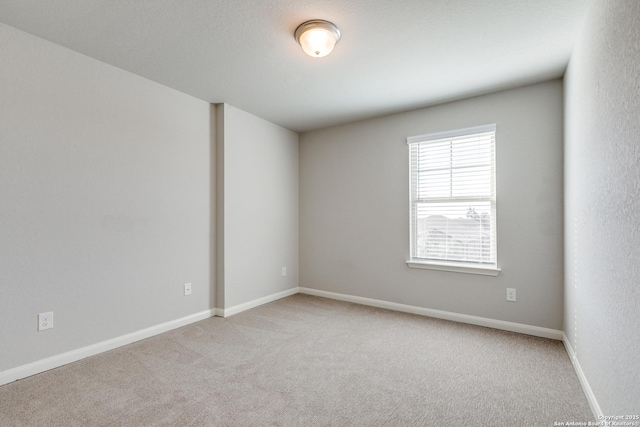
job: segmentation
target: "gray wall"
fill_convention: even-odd
[[[218,224],[220,269],[218,282],[219,308],[228,308],[298,286],[298,134],[226,104],[218,106],[218,120],[221,126],[217,143],[218,157],[222,162],[218,171],[218,210],[220,217]],[[287,267],[287,276],[281,276],[282,267]]]
[[[598,1],[594,2],[566,74],[565,189],[566,194],[565,237],[566,241],[565,310],[564,329],[601,408],[606,415],[640,414],[640,258],[640,2],[634,0]]]
[[[0,371],[102,341],[213,307],[212,283],[211,136],[213,131],[209,104],[14,29],[0,24],[0,227]],[[54,311],[54,329],[36,332],[36,314],[47,311]],[[192,282],[193,294],[188,298],[183,295],[183,283]]]
[[[563,283],[562,170],[563,102],[562,81],[556,80],[466,100],[302,134],[300,145],[300,270],[300,286],[423,307],[557,329],[562,328]],[[497,181],[498,263],[503,273],[495,277],[407,268],[405,262],[409,258],[408,168],[407,136],[489,124],[497,123]],[[506,287],[517,288],[517,303],[505,302]]]

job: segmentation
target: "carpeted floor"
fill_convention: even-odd
[[[595,421],[561,342],[298,294],[224,319],[213,318],[0,387],[0,426],[439,426],[554,426],[554,422]]]

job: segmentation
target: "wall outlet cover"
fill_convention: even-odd
[[[47,313],[42,313],[38,314],[38,331],[40,331],[53,328],[53,312],[45,312]]]

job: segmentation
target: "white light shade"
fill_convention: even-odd
[[[309,56],[316,57],[323,57],[331,53],[336,43],[340,40],[341,34],[337,27],[333,24],[327,21],[319,20],[312,20],[301,24],[295,31],[295,37],[303,49]]]

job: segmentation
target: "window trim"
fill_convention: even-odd
[[[413,225],[414,220],[412,217],[413,213],[412,204],[413,202],[412,193],[411,145],[425,141],[458,137],[480,133],[493,132],[497,135],[497,127],[495,123],[486,125],[420,135],[408,137],[407,142],[409,149],[409,207],[410,211],[409,226],[409,243],[410,259],[406,261],[407,266],[411,268],[435,270],[462,273],[483,275],[490,276],[497,276],[501,271],[498,265],[498,249],[497,240],[498,238],[497,227],[495,231],[495,264],[486,265],[469,262],[459,261],[435,260],[420,258],[411,258],[414,246]],[[497,160],[494,153],[494,185],[497,178]],[[496,212],[497,210],[497,193],[494,200]]]
[[[453,272],[482,275],[491,276],[498,276],[502,269],[495,267],[488,267],[474,266],[468,263],[440,262],[433,260],[419,260],[421,261],[415,260],[407,260],[406,262],[407,266],[411,268],[435,270]]]

